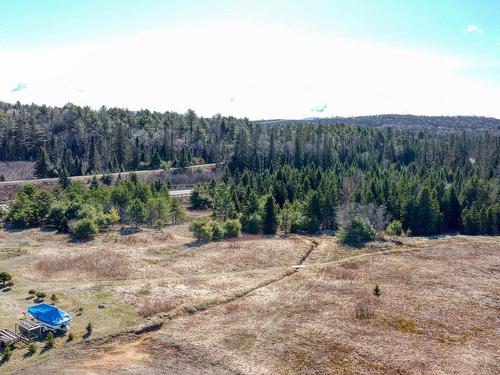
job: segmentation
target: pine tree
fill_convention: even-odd
[[[116,166],[119,171],[124,171],[127,164],[128,139],[126,126],[120,121],[116,127],[116,131],[114,148],[116,159]]]
[[[90,146],[88,160],[88,165],[87,169],[86,174],[94,174],[99,171],[98,170],[97,165],[98,161],[97,148],[96,150],[95,138],[96,137],[92,136]]]
[[[232,198],[231,192],[225,184],[221,183],[216,189],[215,191],[213,203],[213,212],[214,218],[224,221],[234,217],[236,210],[234,202]]]
[[[440,212],[439,211],[439,204],[433,191],[429,187],[425,186],[424,187],[419,194],[417,200],[415,220],[411,229],[414,235],[427,235],[436,233],[438,228]]]
[[[34,169],[34,173],[37,178],[42,178],[49,177],[51,168],[49,158],[47,152],[43,147],[38,154],[38,157],[36,161]]]
[[[448,210],[447,214],[448,222],[449,229],[458,231],[462,228],[461,211],[461,207],[457,196],[455,190],[453,186],[447,191],[447,206]]]
[[[65,190],[70,186],[71,182],[67,171],[66,168],[63,167],[61,171],[59,172],[58,183],[62,190]]]
[[[263,227],[263,232],[266,234],[275,234],[277,226],[277,209],[275,201],[272,195],[269,195],[266,201],[264,210]]]
[[[157,150],[155,150],[153,154],[151,159],[150,166],[153,169],[159,169],[162,161],[160,156]]]
[[[306,195],[305,210],[304,214],[307,220],[307,229],[309,233],[317,233],[320,229],[320,225],[322,221],[321,208],[321,204],[318,192],[312,190]]]
[[[303,151],[301,141],[299,134],[296,134],[295,137],[294,156],[294,166],[297,168],[301,168],[303,164]]]

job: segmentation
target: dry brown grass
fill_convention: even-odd
[[[175,304],[171,300],[167,300],[159,298],[155,298],[153,299],[144,299],[139,302],[137,310],[140,315],[144,317],[149,317],[157,314],[161,312],[167,312],[175,307]]]
[[[121,279],[127,277],[130,272],[128,259],[124,256],[109,252],[102,254],[94,252],[87,252],[82,254],[71,254],[58,256],[46,255],[39,258],[34,265],[34,269],[46,276],[51,276],[59,274],[80,274],[84,273],[99,279]]]
[[[138,306],[143,317],[158,313],[154,320],[163,318],[163,329],[147,334],[144,344],[133,345],[133,356],[128,355],[129,344],[109,339],[111,352],[103,353],[103,344],[98,342],[64,355],[58,355],[25,373],[38,373],[42,370],[84,369],[80,373],[147,374],[195,373],[200,374],[441,374],[499,374],[497,321],[500,292],[498,288],[500,249],[497,239],[460,237],[435,240],[411,239],[411,246],[402,246],[400,252],[380,254],[380,250],[368,249],[354,250],[340,247],[334,239],[319,237],[291,240],[259,238],[194,246],[184,232],[173,233],[172,244],[161,245],[157,239],[146,246],[138,244],[121,244],[115,248],[121,255],[128,254],[135,260],[132,276],[176,272],[163,279],[145,278],[135,282],[131,280],[113,288],[113,292],[123,295]],[[295,264],[313,240],[319,241],[318,253],[314,250],[301,268],[282,277],[284,269],[275,266]],[[331,261],[362,253],[374,255],[336,264]],[[383,295],[377,298],[371,293],[375,284],[381,285]],[[88,367],[90,362],[105,365]],[[322,266],[314,263],[331,262]],[[144,233],[137,236],[146,240]]]

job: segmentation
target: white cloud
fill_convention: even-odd
[[[311,108],[321,103],[325,105],[323,116],[385,113],[446,114],[474,114],[500,117],[500,109],[496,102],[500,94],[500,87],[464,76],[458,71],[469,67],[470,63],[452,57],[408,49],[404,49],[262,25],[218,24],[155,30],[128,37],[101,40],[95,43],[62,48],[19,50],[0,50],[2,69],[0,76],[0,100],[42,103],[53,105],[62,105],[69,102],[98,108],[102,105],[125,107],[133,109],[171,110],[183,112],[190,107],[207,117],[218,112],[257,119],[266,118],[297,118],[311,116]],[[10,92],[18,82],[29,82],[29,90]]]
[[[482,34],[485,32],[481,28],[475,25],[471,24],[468,24],[466,30],[470,33],[475,33]]]
[[[27,89],[28,85],[25,83],[23,83],[19,82],[11,91],[11,92],[15,92]]]

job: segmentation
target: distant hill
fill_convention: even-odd
[[[387,114],[383,115],[348,117],[316,118],[309,118],[298,120],[283,120],[277,119],[257,121],[257,123],[274,125],[279,124],[306,123],[330,125],[341,124],[353,124],[371,127],[392,127],[412,129],[438,128],[444,130],[458,129],[469,130],[485,130],[489,129],[497,131],[500,131],[500,119],[488,117],[470,116],[427,116],[407,115]]]

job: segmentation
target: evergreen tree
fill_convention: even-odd
[[[221,183],[216,189],[215,191],[213,203],[213,212],[214,218],[224,221],[228,219],[233,218],[236,212],[235,205],[230,191],[225,184]]]
[[[155,150],[151,159],[150,166],[150,168],[155,169],[159,169],[162,161],[160,156],[157,150]]]
[[[116,158],[116,168],[120,171],[125,171],[125,167],[127,164],[128,140],[127,130],[125,125],[121,122],[119,122],[116,128],[115,140],[114,151]]]
[[[269,195],[266,201],[264,209],[263,228],[263,232],[266,234],[275,234],[277,226],[277,209],[275,201],[272,195]]]
[[[418,195],[416,207],[416,215],[413,221],[411,229],[414,235],[427,235],[436,233],[438,228],[440,212],[439,209],[439,204],[433,191],[429,187],[425,186]]]
[[[70,186],[71,182],[67,171],[66,168],[63,167],[61,171],[59,173],[58,182],[60,187],[64,190],[68,188]]]
[[[447,191],[447,198],[446,196],[447,204],[447,210],[446,214],[448,223],[448,228],[452,230],[460,230],[462,226],[462,219],[461,206],[453,186]]]
[[[98,161],[98,157],[97,150],[95,142],[95,138],[96,137],[92,136],[90,146],[88,160],[88,165],[87,169],[86,174],[93,174],[99,171],[97,165]]]
[[[127,210],[128,218],[129,216],[130,220],[134,222],[136,227],[138,227],[140,223],[144,222],[148,215],[148,209],[146,205],[139,199],[135,198],[137,199],[132,200]]]
[[[36,161],[34,169],[34,173],[37,178],[45,178],[50,176],[51,166],[47,152],[45,148],[42,148],[38,154],[38,157]]]
[[[309,233],[317,233],[320,229],[320,225],[322,221],[322,211],[320,199],[318,192],[312,190],[307,194],[304,209],[305,210],[304,214],[307,219],[307,229]]]

